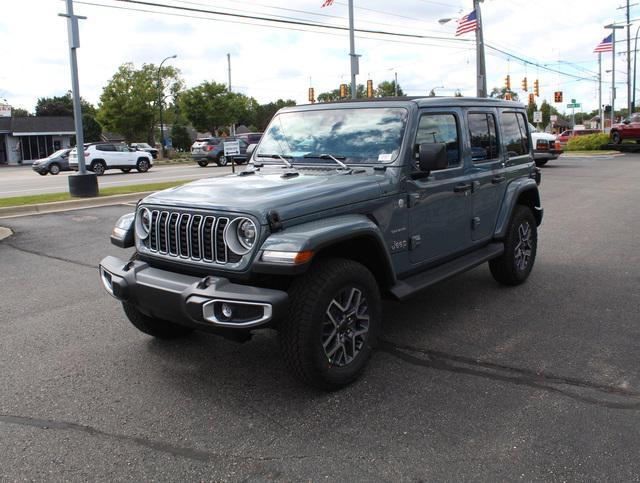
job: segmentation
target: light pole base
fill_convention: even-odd
[[[97,177],[95,173],[87,173],[85,174],[75,174],[68,177],[69,192],[72,197],[97,197],[99,193]]]

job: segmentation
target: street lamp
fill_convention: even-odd
[[[429,96],[435,96],[436,94],[435,90],[438,89],[444,89],[444,86],[436,86],[431,89],[429,93]]]
[[[476,32],[476,66],[477,88],[477,97],[487,97],[486,76],[486,70],[482,22],[480,4],[483,0],[473,0],[474,10],[477,22]],[[443,25],[454,19],[450,18],[443,18],[438,20],[439,25]]]
[[[162,150],[162,157],[164,158],[166,155],[166,143],[164,134],[163,115],[163,90],[161,84],[161,69],[164,62],[170,59],[174,59],[178,56],[175,53],[174,55],[167,57],[163,59],[159,66],[157,75],[158,83],[159,106],[160,122],[160,130]]]
[[[610,24],[605,26],[606,29],[612,29],[612,67],[611,71],[612,75],[612,87],[611,110],[611,126],[613,126],[615,118],[615,109],[614,107],[616,95],[615,78],[615,46],[616,30],[625,28],[621,25]]]
[[[633,79],[633,92],[631,106],[631,111],[629,115],[635,111],[636,91],[636,76],[637,54],[637,50],[638,34],[640,31],[640,25],[636,31],[634,47],[634,56]]]

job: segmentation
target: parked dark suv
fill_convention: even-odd
[[[238,164],[242,164],[246,162],[247,158],[246,154],[248,143],[244,140],[231,137],[212,137],[193,144],[191,150],[191,155],[193,159],[197,161],[198,165],[205,168],[209,163],[215,162],[219,166],[226,166],[230,161],[224,154],[224,142],[234,141],[239,140],[240,155],[234,157],[234,162]]]
[[[257,147],[251,152],[249,168],[235,175],[204,179],[148,196],[139,202],[134,213],[120,217],[112,233],[112,242],[124,248],[136,246],[132,259],[109,256],[100,262],[100,273],[105,289],[121,302],[130,322],[143,332],[162,339],[176,338],[200,329],[238,340],[248,340],[254,330],[269,327],[278,330],[283,358],[294,375],[304,382],[325,389],[337,389],[355,380],[366,366],[382,328],[381,298],[405,299],[438,282],[487,262],[494,279],[510,287],[524,283],[533,268],[537,247],[537,230],[543,216],[538,187],[541,172],[535,165],[525,107],[518,103],[493,99],[430,97],[324,103],[283,108],[276,114]],[[526,299],[528,290],[523,288],[517,297]],[[505,297],[504,291],[496,289],[492,296]],[[465,295],[461,291],[459,303],[465,305]]]

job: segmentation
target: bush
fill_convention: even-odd
[[[606,145],[610,143],[609,135],[604,133],[596,133],[598,134],[593,134],[581,136],[577,136],[569,139],[566,147],[566,151],[580,151],[599,150],[606,149]]]

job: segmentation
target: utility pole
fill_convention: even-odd
[[[634,45],[634,60],[633,75],[632,102],[631,107],[633,112],[635,112],[636,98],[636,72],[637,62],[638,34],[640,31],[640,25],[636,31]]]
[[[476,41],[476,46],[477,54],[476,52],[477,74],[477,97],[487,97],[486,76],[486,71],[485,56],[483,36],[483,30],[480,3],[484,0],[474,0],[474,10],[477,18]]]
[[[230,93],[232,92],[231,79],[231,66],[230,53],[227,53],[228,69],[228,92]],[[235,124],[230,125],[230,136],[235,136]]]
[[[397,72],[398,71],[394,72],[395,76],[394,92],[394,96],[397,97],[398,97],[398,83]]]
[[[351,98],[356,100],[357,94],[356,76],[359,74],[359,56],[355,52],[354,27],[354,13],[353,0],[348,0],[349,22],[350,51],[350,61],[351,83]]]
[[[630,117],[632,112],[631,101],[631,68],[630,45],[630,29],[631,25],[630,20],[630,0],[626,0],[626,7],[627,47],[627,100],[628,116]]]
[[[76,138],[76,150],[78,161],[78,173],[68,177],[69,192],[71,196],[80,197],[93,197],[98,196],[98,184],[96,174],[87,172],[85,163],[83,130],[81,106],[79,88],[79,80],[76,49],[80,47],[78,22],[78,19],[86,19],[86,17],[75,15],[73,9],[73,0],[66,0],[66,13],[58,15],[67,18],[68,35],[70,62],[71,73],[74,122]]]
[[[624,28],[624,27],[620,25],[611,24],[604,27],[612,30],[612,84],[611,107],[611,125],[613,125],[615,120],[615,100],[616,96],[615,75],[615,65],[616,43],[616,30]]]

